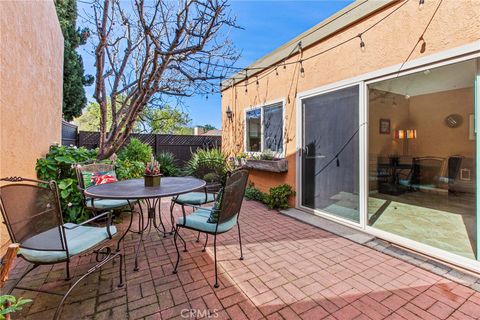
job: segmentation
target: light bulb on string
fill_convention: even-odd
[[[256,84],[258,87],[259,84],[258,75],[256,78]]]
[[[300,60],[300,76],[303,78],[305,75],[305,71],[303,65],[302,60]]]
[[[276,66],[275,71],[277,77],[278,75],[278,70]]]
[[[419,0],[419,10],[422,10],[424,6],[425,2],[425,0]]]
[[[362,52],[364,52],[366,48],[365,49],[365,44],[362,38],[362,34],[359,34],[358,37],[360,40],[360,48]]]

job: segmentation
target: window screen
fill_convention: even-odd
[[[261,151],[261,109],[257,109],[246,112],[246,147],[247,151],[252,152],[256,152]]]
[[[282,104],[280,103],[270,106],[264,107],[264,113],[263,115],[264,119],[263,123],[264,127],[264,134],[263,132],[264,140],[264,150],[268,149],[277,152],[283,152],[283,111]]]

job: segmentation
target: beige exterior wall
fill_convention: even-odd
[[[61,143],[61,133],[62,86],[63,76],[63,38],[53,1],[0,1],[0,145],[0,177],[16,175],[32,178],[36,178],[35,167],[36,160],[47,152],[51,143]],[[4,245],[8,240],[8,235],[2,225],[0,232],[0,247]]]
[[[308,57],[317,54],[361,33],[367,49],[362,53],[359,46],[360,40],[356,38],[315,58],[303,62],[305,70],[305,77],[299,77],[298,64],[278,68],[278,76],[273,72],[261,80],[258,87],[255,82],[255,76],[251,77],[247,93],[243,81],[235,86],[224,90],[222,102],[223,131],[222,149],[228,154],[235,154],[243,150],[244,130],[244,111],[252,106],[264,104],[274,100],[285,99],[285,125],[286,157],[289,162],[289,169],[287,174],[276,174],[252,171],[250,178],[258,186],[263,189],[285,182],[295,187],[296,149],[296,121],[295,98],[298,93],[350,78],[415,59],[474,42],[480,40],[480,0],[443,1],[434,15],[440,0],[427,1],[423,10],[419,10],[418,1],[409,1],[396,11],[404,2],[392,1],[391,5],[336,34],[304,50],[303,57]],[[234,115],[233,121],[229,121],[224,114],[229,105]],[[290,58],[287,62],[298,61],[299,55]],[[418,40],[423,35],[424,45]],[[390,14],[383,22],[378,21]],[[362,33],[373,25],[369,31]]]

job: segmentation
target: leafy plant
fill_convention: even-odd
[[[253,183],[250,180],[247,187],[245,190],[245,198],[248,200],[253,200],[263,202],[265,198],[265,194],[255,187]]]
[[[175,161],[175,157],[172,153],[168,152],[162,152],[157,156],[157,160],[160,164],[161,169],[161,173],[165,176],[176,176],[180,175],[180,170],[176,165]]]
[[[227,161],[227,157],[218,149],[198,149],[194,154],[193,152],[191,159],[186,163],[185,170],[186,175],[192,175],[197,177],[203,179],[209,174],[214,173],[220,179],[214,182],[221,182],[229,168]]]
[[[275,158],[275,154],[272,150],[268,149],[264,151],[260,154],[260,159],[263,160],[273,160]]]
[[[80,192],[77,188],[77,181],[74,164],[95,160],[96,156],[96,150],[89,150],[83,147],[82,148],[63,146],[51,146],[48,154],[43,158],[37,160],[36,166],[36,170],[38,178],[46,181],[55,180],[58,186],[61,208],[67,222],[79,222],[87,219],[87,214],[82,207],[82,197]]]
[[[120,151],[118,155],[118,159],[125,161],[125,160],[136,161],[140,161],[144,163],[149,162],[152,156],[152,147],[147,144],[143,143],[138,139],[132,138],[129,143]]]
[[[146,167],[145,165],[144,175],[159,175],[160,173],[160,165],[158,161],[152,156],[151,161],[147,162]]]
[[[286,184],[282,184],[275,187],[270,188],[269,193],[265,195],[264,202],[270,209],[285,209],[289,207],[288,202],[289,197],[295,194],[290,185]]]
[[[116,163],[116,169],[117,179],[122,180],[132,179],[144,177],[143,176],[145,168],[145,164],[143,162],[139,161],[132,161],[128,159],[124,160],[117,160]]]
[[[15,296],[9,295],[1,295],[0,298],[0,320],[4,320],[6,315],[23,309],[21,308],[26,304],[32,302],[32,300],[30,299],[26,299],[20,298],[17,300]]]

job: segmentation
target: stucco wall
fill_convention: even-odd
[[[285,125],[286,155],[289,162],[289,172],[282,175],[252,171],[250,177],[253,182],[262,189],[285,182],[295,187],[296,126],[295,93],[316,88],[404,62],[480,40],[480,0],[444,1],[434,15],[440,0],[427,1],[423,10],[419,10],[418,1],[410,1],[401,8],[395,11],[404,1],[394,2],[389,6],[346,29],[304,50],[303,56],[308,57],[319,53],[361,33],[367,49],[363,52],[359,48],[360,40],[356,38],[317,57],[303,62],[305,70],[305,77],[299,77],[298,64],[278,68],[278,77],[274,71],[260,81],[258,86],[253,75],[250,79],[247,93],[243,82],[224,90],[222,102],[223,131],[222,149],[228,154],[235,154],[243,150],[244,124],[244,109],[267,103],[272,100],[286,99]],[[229,121],[224,114],[228,105],[234,114],[233,121]],[[363,34],[363,32],[391,13],[390,17]],[[299,55],[290,58],[287,62],[299,60]],[[417,41],[423,33],[424,44]]]
[[[61,118],[62,96],[63,62],[63,38],[54,5],[54,1],[0,1],[0,128],[0,177],[15,175],[36,178],[35,163],[37,159],[45,154],[52,143],[59,143],[61,139]],[[8,235],[5,231],[2,224],[0,232],[0,245],[3,246],[8,240]]]

